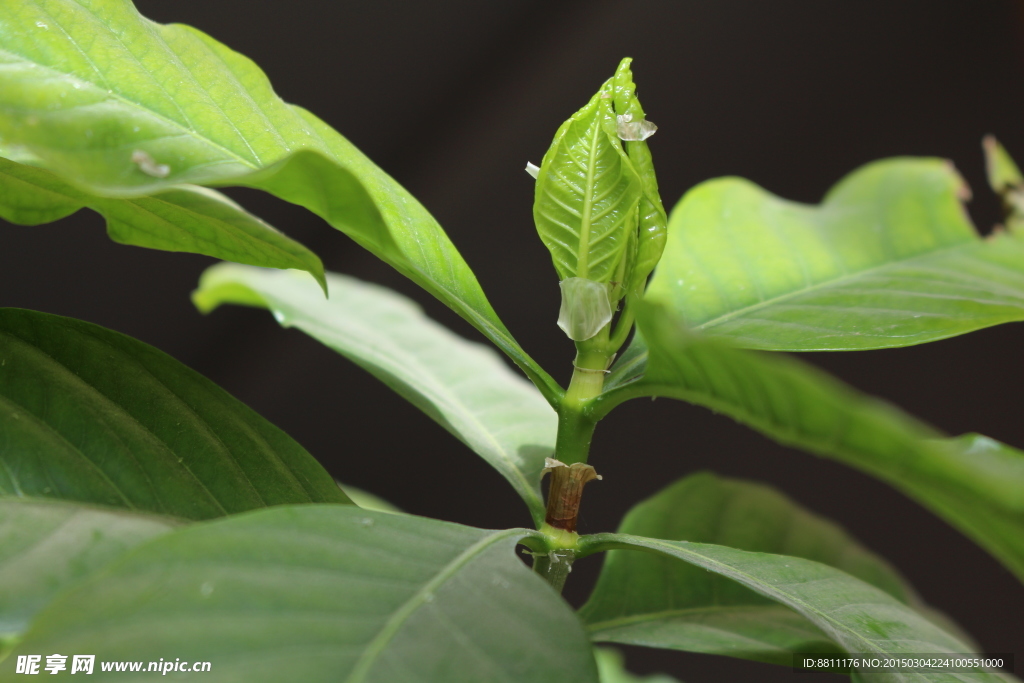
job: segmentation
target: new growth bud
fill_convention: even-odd
[[[646,141],[658,128],[647,120],[636,96],[628,57],[592,99],[560,127],[536,174],[534,217],[539,236],[548,248],[561,283],[562,301],[558,324],[575,342],[589,340],[609,326],[620,301],[628,295],[640,296],[664,246],[667,219],[658,192],[649,150]]]

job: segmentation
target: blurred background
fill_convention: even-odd
[[[1024,163],[1024,3],[1014,0],[866,0],[824,3],[807,0],[572,2],[449,0],[439,3],[302,0],[135,0],[141,11],[155,21],[193,24],[261,64],[284,99],[307,107],[338,129],[423,202],[442,224],[476,273],[498,313],[528,352],[565,384],[570,376],[573,348],[555,324],[559,302],[557,278],[531,223],[533,180],[522,170],[527,160],[538,164],[557,126],[588,99],[624,56],[633,56],[639,95],[660,132],[650,141],[667,207],[702,179],[741,175],[788,199],[815,203],[838,178],[865,162],[886,156],[923,155],[951,158],[975,192],[968,209],[981,232],[1001,220],[999,204],[985,183],[980,140],[992,132]],[[51,225],[29,228],[0,223],[0,303],[81,318],[150,342],[214,380],[300,441],[340,480],[379,494],[409,512],[485,527],[527,526],[526,509],[503,480],[462,444],[355,366],[296,331],[284,331],[263,311],[226,307],[204,318],[193,309],[187,296],[210,259],[120,246],[108,241],[98,215],[85,211]],[[605,479],[588,487],[582,510],[581,532],[611,531],[632,504],[697,469],[770,483],[807,507],[835,520],[898,567],[925,597],[973,633],[985,651],[1024,654],[1024,587],[957,531],[890,487],[840,464],[777,445],[726,418],[671,400],[628,402],[598,426],[591,462]],[[1024,447],[1024,326],[1016,323],[913,349],[802,356],[868,392],[889,400],[951,434],[975,431]],[[473,339],[481,337],[453,313],[304,209],[247,190],[228,192],[244,206],[320,254],[328,268],[393,287],[419,300],[431,315]],[[628,665],[637,672],[666,671],[689,682],[792,679],[788,669],[705,656],[629,648]],[[579,563],[565,595],[581,605],[599,567],[599,559]],[[808,683],[837,677],[800,674]]]

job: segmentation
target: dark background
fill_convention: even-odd
[[[1024,162],[1024,6],[1021,2],[930,0],[643,2],[343,2],[320,0],[136,0],[143,13],[158,21],[192,23],[262,64],[282,97],[316,111],[407,187],[434,213],[474,269],[500,315],[528,352],[566,383],[573,348],[557,327],[558,281],[531,224],[532,181],[522,170],[527,161],[539,162],[556,127],[594,92],[623,56],[631,55],[644,107],[661,129],[651,142],[667,206],[701,179],[728,174],[745,176],[786,198],[815,203],[841,175],[870,160],[893,155],[931,155],[952,158],[976,193],[969,210],[983,233],[999,220],[999,206],[984,182],[980,137],[992,131]],[[530,524],[525,509],[501,478],[456,440],[359,369],[295,331],[283,331],[262,311],[226,307],[205,318],[193,310],[187,296],[210,259],[118,246],[107,240],[100,217],[86,211],[47,227],[0,226],[0,304],[69,315],[107,326],[154,344],[215,380],[299,440],[339,479],[381,494],[409,512],[488,527]],[[781,446],[706,410],[665,400],[627,403],[599,425],[591,461],[606,478],[586,491],[581,532],[612,531],[628,507],[676,478],[700,469],[772,483],[802,504],[836,520],[902,570],[927,600],[955,617],[989,652],[1014,651],[1024,660],[1024,588],[980,548],[892,488],[847,467]],[[1024,447],[1024,325],[1008,325],[923,347],[861,353],[804,355],[862,389],[890,400],[952,434],[975,431]],[[318,252],[329,268],[392,286],[420,300],[432,315],[474,339],[480,337],[456,316],[311,214],[252,191],[232,191],[245,206]],[[792,679],[790,670],[720,658],[629,648],[631,669],[670,671],[687,682]],[[597,571],[598,561],[580,563],[566,595],[578,605]],[[839,678],[801,674],[806,682]]]

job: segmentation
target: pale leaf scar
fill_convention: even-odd
[[[133,150],[131,157],[131,161],[138,165],[139,169],[144,173],[150,176],[158,178],[166,178],[170,172],[170,166],[166,164],[158,164],[147,152],[140,150]]]

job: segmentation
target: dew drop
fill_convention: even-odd
[[[371,518],[361,518],[358,523],[365,527],[372,527],[375,521]]]
[[[203,597],[209,597],[213,593],[214,589],[213,582],[208,581],[201,584],[200,588],[200,592]]]

